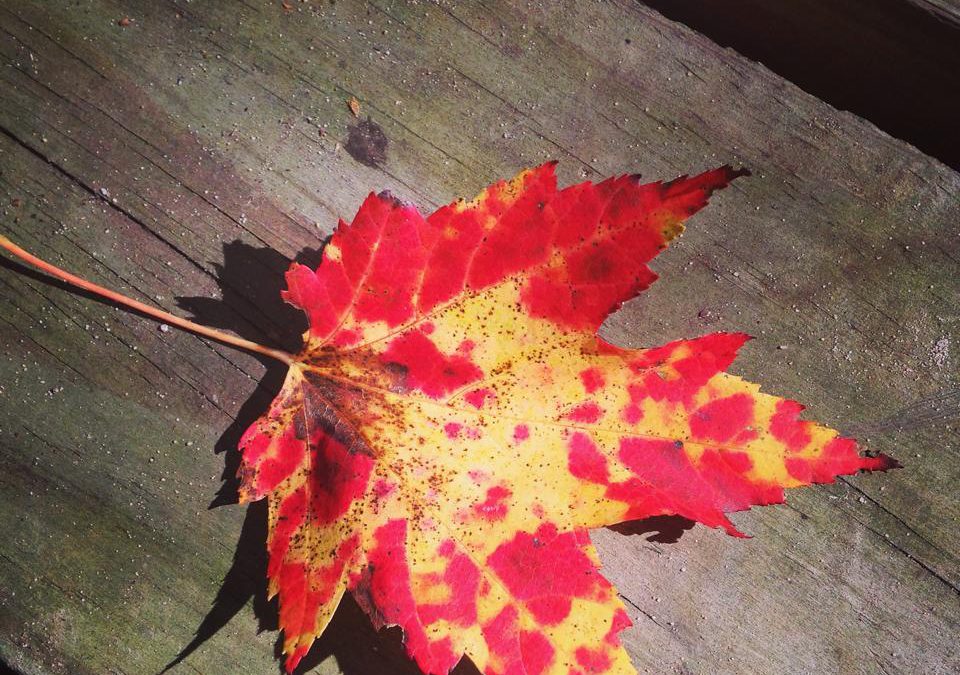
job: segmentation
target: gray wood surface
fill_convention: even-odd
[[[791,493],[787,504],[733,517],[754,539],[740,540],[697,526],[671,544],[605,530],[595,534],[607,575],[620,589],[637,624],[623,637],[640,673],[954,673],[960,665],[960,539],[958,498],[960,175],[851,115],[838,112],[747,60],[632,2],[399,3],[265,2],[0,0],[0,231],[49,260],[125,293],[254,339],[295,348],[303,324],[277,298],[287,258],[311,260],[338,217],[350,218],[367,191],[387,188],[427,210],[547,158],[558,158],[563,183],[628,171],[665,179],[731,161],[755,172],[718,196],[656,265],[663,279],[606,323],[606,338],[637,347],[716,330],[745,330],[756,335],[732,370],[807,404],[809,415],[900,459],[906,468]],[[231,446],[277,389],[281,373],[249,356],[172,330],[4,265],[0,274],[0,657],[23,673],[156,673],[192,645],[174,673],[275,672],[275,608],[263,601],[262,510],[209,506],[236,462]],[[413,673],[394,631],[376,635],[354,604],[346,603],[309,659],[321,674]],[[361,102],[360,120],[345,105],[352,95]]]

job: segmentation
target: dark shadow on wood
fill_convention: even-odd
[[[956,129],[960,106],[960,28],[906,0],[699,0],[639,0],[671,19],[686,24],[722,46],[729,47],[756,61],[827,103],[867,119],[891,135],[907,141],[955,169],[960,169],[960,135]]]
[[[223,245],[223,262],[214,264],[222,298],[194,297],[177,297],[178,306],[191,313],[193,319],[213,327],[228,329],[248,339],[268,342],[272,346],[293,352],[299,351],[302,333],[308,327],[303,312],[282,300],[280,292],[286,288],[285,274],[291,263],[289,259],[273,249],[258,247],[237,240]],[[325,240],[317,249],[303,249],[294,260],[315,269],[320,261]]]
[[[315,643],[295,672],[299,674],[306,673],[331,656],[335,657],[343,675],[369,675],[373,673],[385,675],[423,675],[421,671],[405,652],[400,629],[395,627],[379,631],[375,630],[364,612],[350,595],[346,593],[329,626]],[[480,675],[479,669],[465,656],[450,675]]]
[[[255,247],[239,241],[224,244],[223,264],[216,264],[218,283],[221,288],[221,299],[202,297],[177,297],[177,305],[190,313],[192,319],[202,324],[228,330],[242,337],[294,353],[300,350],[302,334],[308,327],[303,312],[281,300],[281,292],[285,287],[285,273],[291,261],[273,249]],[[237,475],[240,459],[237,449],[242,433],[265,411],[282,386],[287,370],[285,366],[272,358],[257,357],[266,369],[255,391],[241,407],[234,422],[221,434],[214,451],[225,456],[225,467],[222,475],[223,483],[210,507],[237,503],[239,485]],[[296,261],[314,268],[320,263],[323,242],[320,249],[306,249],[296,256]]]
[[[266,502],[260,501],[249,505],[230,569],[225,576],[211,608],[195,632],[195,636],[160,673],[165,673],[180,663],[220,630],[252,599],[259,631],[274,631],[278,629],[277,621],[278,609],[276,601],[267,600],[266,589],[267,554],[265,545],[267,528],[267,513]]]
[[[693,528],[695,521],[676,515],[661,515],[639,520],[629,521],[611,526],[607,529],[626,535],[650,535],[645,538],[649,541],[659,543],[676,543],[685,532]]]

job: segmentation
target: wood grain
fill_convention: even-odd
[[[133,2],[0,2],[0,230],[30,250],[92,280],[253,339],[294,348],[304,323],[278,300],[287,259],[312,260],[339,217],[349,218],[369,190],[387,189],[427,210],[547,158],[558,158],[562,182],[628,172],[664,179],[727,162],[749,166],[755,175],[720,194],[657,265],[662,281],[607,322],[605,337],[633,347],[724,329],[756,334],[733,371],[807,403],[810,415],[902,460],[905,469],[792,493],[788,504],[737,515],[736,524],[756,538],[744,542],[698,526],[671,544],[601,530],[595,535],[608,576],[619,587],[637,624],[624,637],[640,673],[953,673],[960,664],[960,539],[958,495],[960,175],[853,116],[837,111],[737,55],[633,2],[373,3],[281,2]],[[161,327],[3,263],[0,286],[0,656],[23,673],[157,673],[191,645],[172,673],[275,672],[275,609],[263,600],[262,511],[208,504],[230,500],[220,476],[233,470],[236,438],[278,389],[281,372],[248,356]],[[308,660],[322,674],[414,673],[394,632],[376,635],[355,605],[347,602]],[[354,95],[360,103],[359,120],[346,105]]]

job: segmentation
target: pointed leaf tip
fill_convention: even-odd
[[[287,675],[292,675],[302,660],[309,650],[309,646],[298,645],[292,652],[288,653],[285,660],[284,669]]]
[[[703,199],[697,202],[699,208],[706,204],[706,199],[716,191],[725,188],[734,180],[738,178],[753,175],[748,168],[735,169],[728,165],[724,165],[715,169],[709,170],[692,177],[681,176],[664,184],[664,193],[670,197],[676,198],[693,193],[698,193]]]
[[[872,456],[867,456],[863,458],[863,464],[860,469],[863,471],[878,471],[885,472],[889,470],[899,469],[903,468],[903,464],[898,460],[883,453]]]

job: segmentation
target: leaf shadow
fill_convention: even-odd
[[[223,244],[224,255],[223,263],[215,265],[222,298],[196,297],[176,297],[178,306],[190,313],[192,319],[205,325],[228,330],[242,337],[293,353],[300,351],[301,337],[308,326],[303,312],[282,300],[281,292],[285,287],[285,273],[292,261],[273,249],[255,247],[240,241]],[[222,475],[223,483],[210,508],[237,503],[239,483],[237,476],[241,455],[237,450],[242,434],[268,407],[281,388],[287,373],[286,366],[271,358],[254,355],[266,369],[256,388],[239,410],[234,421],[224,432],[215,444],[215,453],[225,455],[225,467]],[[305,249],[295,256],[294,261],[316,268],[321,258],[325,240],[318,249]]]
[[[650,542],[659,543],[677,543],[685,532],[693,528],[696,522],[679,515],[661,515],[649,517],[641,520],[628,521],[607,527],[611,530],[623,535],[650,535],[645,538]]]
[[[422,675],[422,671],[406,654],[401,630],[396,627],[376,631],[366,615],[348,592],[343,598],[330,624],[308,653],[295,672],[299,674],[305,674],[332,655],[344,675],[367,675],[374,673],[385,675]],[[481,675],[479,669],[465,656],[450,675]]]

